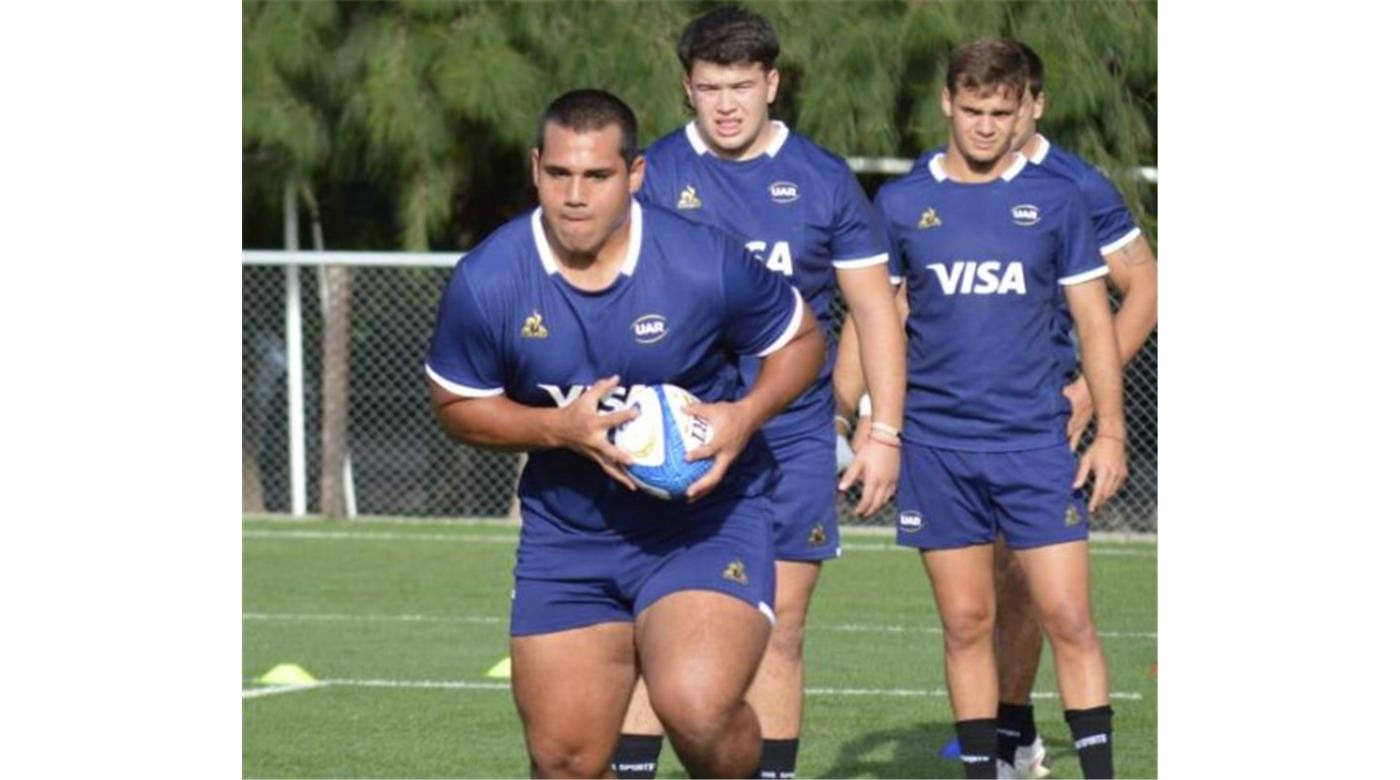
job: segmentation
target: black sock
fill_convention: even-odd
[[[780,740],[763,739],[760,762],[756,777],[765,780],[789,780],[794,777],[800,739]]]
[[[996,754],[997,744],[996,719],[991,718],[956,721],[955,727],[960,747],[964,771],[967,778],[997,778]]]
[[[1021,705],[1002,702],[998,705],[997,726],[998,741],[997,750],[1000,759],[1010,765],[1013,765],[1016,748],[1033,743],[1037,736],[1034,720],[1034,711],[1031,705]]]
[[[1109,705],[1083,710],[1065,710],[1065,719],[1069,725],[1084,777],[1089,778],[1114,778],[1112,747],[1112,710]]]
[[[622,733],[620,737],[612,759],[611,769],[618,778],[637,778],[649,780],[656,777],[658,761],[663,739],[660,735],[647,735]]]

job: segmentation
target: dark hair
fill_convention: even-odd
[[[722,65],[760,63],[766,71],[773,67],[780,50],[778,38],[770,23],[761,15],[736,6],[728,5],[717,8],[690,21],[685,27],[677,44],[677,55],[688,76],[695,61],[705,61]]]
[[[1018,44],[1004,39],[983,38],[963,45],[953,53],[946,79],[946,88],[954,95],[960,88],[979,91],[999,87],[1009,87],[1018,99],[1024,92],[1029,79],[1029,70],[1027,59]]]
[[[1042,60],[1032,48],[1023,42],[1017,41],[1016,45],[1020,48],[1027,61],[1028,71],[1028,85],[1033,98],[1037,98],[1041,95],[1044,84],[1044,65]]]
[[[543,152],[545,127],[550,122],[577,132],[601,130],[611,125],[618,125],[622,131],[621,154],[629,168],[639,154],[637,118],[631,108],[619,98],[606,91],[594,89],[580,89],[565,93],[550,103],[541,116],[537,128],[536,148]]]

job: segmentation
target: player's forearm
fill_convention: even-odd
[[[872,420],[898,429],[902,426],[905,389],[907,377],[905,338],[891,297],[884,305],[853,306],[851,319],[855,321],[855,331],[860,334],[858,342],[859,361],[872,401]]]
[[[433,407],[440,424],[448,435],[457,440],[476,447],[497,451],[518,452],[553,448],[562,446],[556,431],[560,416],[559,409],[526,406],[501,396],[486,398],[464,398],[440,395],[441,391],[434,388]]]
[[[839,337],[832,381],[835,398],[837,414],[845,419],[854,416],[860,396],[865,392],[865,381],[861,365],[860,344],[853,317],[848,315],[845,319]]]
[[[825,356],[825,342],[810,311],[804,306],[803,321],[794,337],[780,349],[764,358],[751,391],[735,404],[743,408],[753,431],[757,430],[772,417],[785,408],[813,383],[819,372]]]

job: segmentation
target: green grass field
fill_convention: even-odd
[[[489,678],[485,672],[508,654],[508,613],[516,530],[508,526],[379,522],[332,523],[248,520],[243,523],[243,772],[245,777],[526,777],[529,771],[508,682]],[[941,637],[929,587],[915,553],[894,547],[891,534],[849,533],[843,538],[844,557],[826,567],[809,618],[807,708],[798,772],[800,777],[963,777],[960,764],[936,755],[952,734],[952,713],[943,682]],[[1096,616],[1109,657],[1118,777],[1156,777],[1157,549],[1155,543],[1092,543]],[[1081,777],[1062,717],[1047,649],[1036,688],[1037,717],[1057,778]],[[283,662],[300,665],[320,682],[314,687],[292,688],[260,684],[257,679]],[[686,776],[670,749],[663,753],[660,777]]]

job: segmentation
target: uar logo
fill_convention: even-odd
[[[1012,207],[1011,212],[1012,218],[1015,224],[1028,227],[1037,224],[1040,220],[1040,213],[1037,206],[1029,204],[1016,205]]]
[[[774,202],[782,204],[790,203],[796,201],[799,197],[798,186],[794,183],[786,181],[776,181],[769,185],[770,196]]]
[[[933,271],[945,295],[964,294],[1026,294],[1026,286],[1022,264],[1018,261],[1009,262],[1003,271],[1003,264],[997,260],[979,261],[960,261],[953,262],[951,270],[942,263],[930,264],[926,267]]]
[[[653,344],[664,338],[667,332],[666,327],[666,320],[664,316],[657,314],[648,314],[636,319],[631,325],[636,341],[640,344]]]
[[[923,519],[920,512],[913,510],[907,510],[900,513],[898,520],[898,525],[900,529],[910,532],[915,532],[921,529],[923,525]]]

